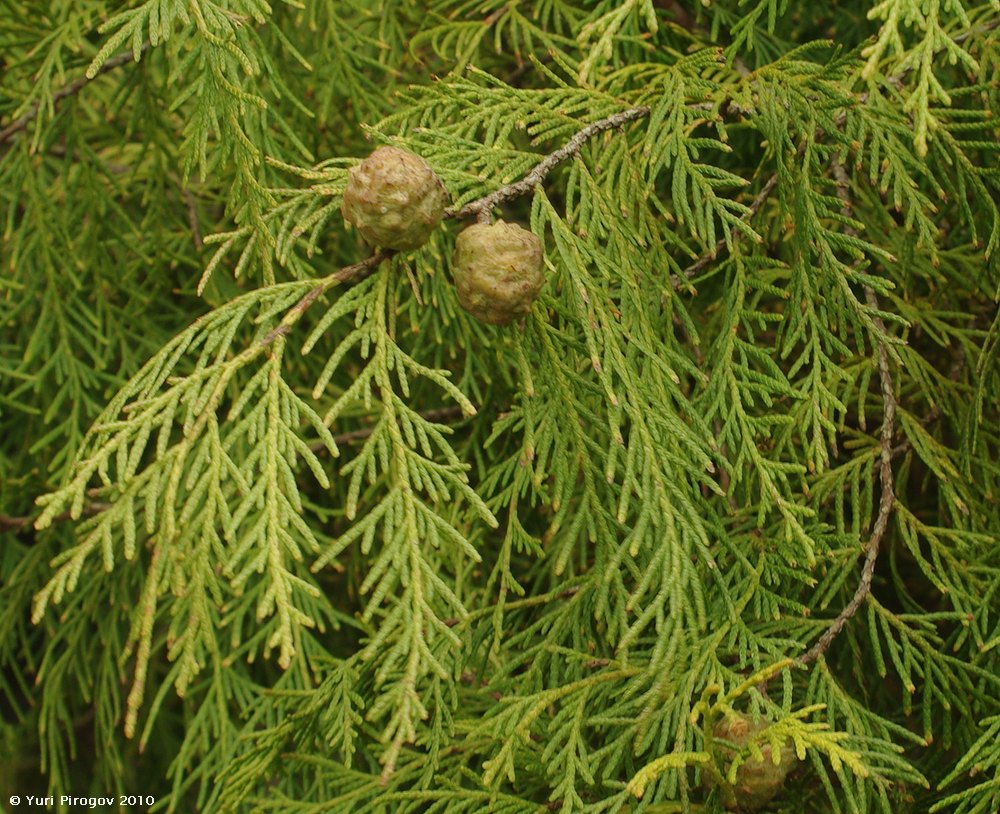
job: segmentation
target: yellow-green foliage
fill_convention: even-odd
[[[345,0],[301,3],[255,0],[5,0],[0,11],[0,795],[150,794],[164,811],[455,814],[719,812],[740,807],[748,767],[779,758],[778,787],[752,799],[762,811],[986,814],[1000,809],[1000,316],[1000,128],[1000,5],[972,0],[798,3],[781,0]],[[461,208],[526,177],[539,180],[486,214],[528,228],[544,249],[545,283],[507,325],[485,325],[460,307],[451,269]],[[420,155],[450,194],[450,210],[420,248],[374,255],[340,214],[350,169],[382,143]],[[839,634],[801,662],[856,594],[861,604]],[[720,743],[718,721],[757,721],[748,740]],[[881,539],[867,596],[866,545]]]

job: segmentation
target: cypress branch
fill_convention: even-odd
[[[130,51],[112,57],[105,61],[93,75],[83,75],[55,90],[51,95],[48,105],[55,106],[64,99],[78,93],[89,83],[101,75],[109,72],[131,61],[138,61],[139,56]],[[43,102],[39,100],[32,103],[27,111],[0,130],[0,143],[10,141],[20,132],[25,130],[37,116],[42,108]],[[140,45],[139,54],[145,53],[152,46],[147,42]]]
[[[870,593],[881,542],[887,528],[895,500],[892,463],[897,403],[886,341],[877,344],[877,366],[883,404],[883,414],[879,438],[879,456],[878,465],[880,488],[878,509],[865,550],[865,554],[859,583],[850,601],[838,614],[828,629],[798,661],[805,666],[822,656],[846,624],[858,611]],[[848,193],[850,181],[842,164],[834,160],[832,166],[837,185],[837,193],[842,202],[844,215],[851,218],[852,210]],[[870,286],[864,286],[866,300],[874,312],[880,310],[877,295]],[[874,320],[878,329],[886,336],[886,327],[881,318],[876,316]],[[857,235],[853,229],[848,228],[848,232]]]
[[[399,813],[678,811],[786,810],[972,814],[997,808],[998,600],[1000,324],[996,314],[1000,205],[996,172],[997,22],[992,6],[891,0],[874,8],[800,9],[772,0],[681,5],[668,2],[453,3],[170,4],[140,0],[112,14],[94,0],[39,11],[24,0],[10,0],[0,14],[0,215],[0,537],[0,690],[4,698],[1,795],[136,794],[135,776],[166,810]],[[365,248],[402,216],[402,252]],[[405,156],[415,182],[393,190],[386,156]],[[375,143],[391,147],[366,172],[354,168]],[[142,71],[116,69],[155,47]],[[84,54],[97,81],[73,78]]]

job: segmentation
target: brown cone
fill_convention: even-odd
[[[791,744],[787,742],[783,745],[776,765],[770,744],[760,745],[763,761],[750,756],[737,770],[734,788],[735,803],[726,806],[730,810],[749,813],[757,811],[773,799],[784,785],[786,778],[797,762],[797,757]],[[751,716],[744,714],[735,714],[716,723],[713,729],[713,737],[727,741],[741,748],[770,726],[770,722],[763,719],[756,723]],[[735,757],[735,752],[731,747],[719,744],[718,753],[727,763]]]
[[[468,227],[457,236],[452,268],[460,305],[483,323],[503,325],[529,312],[544,283],[542,245],[537,236],[519,226],[499,220],[493,224],[475,224]]]
[[[396,147],[384,146],[378,148],[362,162],[349,170],[349,180],[343,196],[342,211],[344,218],[355,226],[370,245],[397,250],[411,250],[423,245],[442,219],[449,197],[439,177],[422,157]]]

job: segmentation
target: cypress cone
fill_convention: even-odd
[[[504,325],[529,312],[544,283],[542,243],[533,233],[517,225],[499,220],[492,224],[477,223],[466,228],[457,237],[452,268],[459,301],[462,307],[482,322],[497,325]]]
[[[386,249],[411,250],[423,245],[442,219],[449,197],[439,177],[422,157],[392,146],[383,146],[378,148],[362,162],[349,170],[349,180],[343,196],[342,213],[345,220],[353,224],[368,244]]]
[[[760,745],[763,760],[751,756],[738,767],[732,790],[734,799],[722,801],[727,809],[748,814],[759,810],[772,800],[784,785],[785,780],[798,760],[792,744],[787,741],[782,747],[776,764],[771,744]],[[741,748],[770,726],[770,722],[763,719],[755,723],[752,716],[738,713],[717,722],[713,728],[713,736]],[[730,762],[737,753],[731,746],[720,744],[717,752],[724,761]],[[710,777],[703,775],[706,785],[713,785]]]

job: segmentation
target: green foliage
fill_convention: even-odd
[[[159,811],[483,812],[723,812],[739,804],[739,767],[790,746],[796,766],[766,811],[988,813],[1000,806],[1000,465],[1000,170],[1000,5],[904,0],[805,8],[779,0],[687,2],[536,0],[351,0],[339,2],[0,2],[0,701],[3,711],[0,793],[155,794]],[[546,283],[530,314],[507,327],[484,326],[459,306],[449,273],[460,209],[526,177],[550,155],[542,181],[504,199],[493,214],[530,229],[544,243]],[[423,155],[450,191],[451,214],[419,251],[371,255],[339,213],[348,170],[379,142]],[[770,721],[742,747],[717,742],[712,725],[735,712]]]

